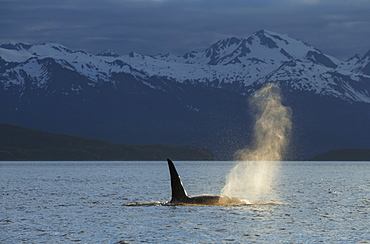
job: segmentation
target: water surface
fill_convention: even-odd
[[[164,206],[157,204],[139,204],[156,202],[162,203],[170,200],[170,184],[167,163],[163,162],[0,162],[0,171],[1,208],[0,217],[0,243],[143,243],[315,243],[319,242],[342,243],[370,243],[369,221],[370,205],[370,162],[282,162],[274,187],[279,199],[270,199],[282,204],[255,204],[240,206]],[[208,194],[218,194],[224,185],[226,176],[235,163],[231,162],[175,162],[185,187],[189,195]],[[139,206],[124,206],[137,202]]]

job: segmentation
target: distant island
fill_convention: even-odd
[[[116,144],[104,141],[52,133],[45,132],[7,124],[0,123],[0,161],[154,161],[165,160],[168,158],[175,160],[193,161],[202,160],[214,160],[214,156],[212,152],[206,149],[192,146],[174,146],[158,144],[152,145],[136,145]]]
[[[321,154],[317,155],[310,159],[308,160],[311,161],[370,161],[370,149],[339,149],[337,150],[331,150]]]

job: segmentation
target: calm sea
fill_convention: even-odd
[[[370,162],[282,162],[274,188],[278,199],[270,199],[280,204],[255,204],[240,206],[164,206],[159,204],[170,200],[170,184],[167,163],[163,162],[0,162],[0,243],[202,243],[370,243]],[[206,194],[218,194],[224,185],[226,175],[236,162],[175,162],[184,184],[189,195]]]

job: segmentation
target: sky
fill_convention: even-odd
[[[96,55],[107,48],[121,55],[125,55],[132,51],[140,54],[151,55],[162,53],[172,53],[178,55],[182,55],[190,51],[203,51],[211,45],[221,39],[232,36],[241,37],[247,36],[259,30],[263,29],[287,35],[306,42],[327,54],[342,60],[346,60],[356,54],[364,55],[370,48],[370,0],[62,0],[0,0],[0,43],[4,43],[10,40],[35,44],[50,42],[64,45],[74,50],[82,50]]]

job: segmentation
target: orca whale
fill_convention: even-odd
[[[170,173],[171,181],[172,196],[170,204],[180,204],[178,205],[184,204],[207,205],[236,205],[247,204],[247,202],[235,197],[222,196],[208,195],[204,195],[189,197],[186,192],[181,181],[181,180],[173,163],[170,159],[167,159],[168,164]]]

